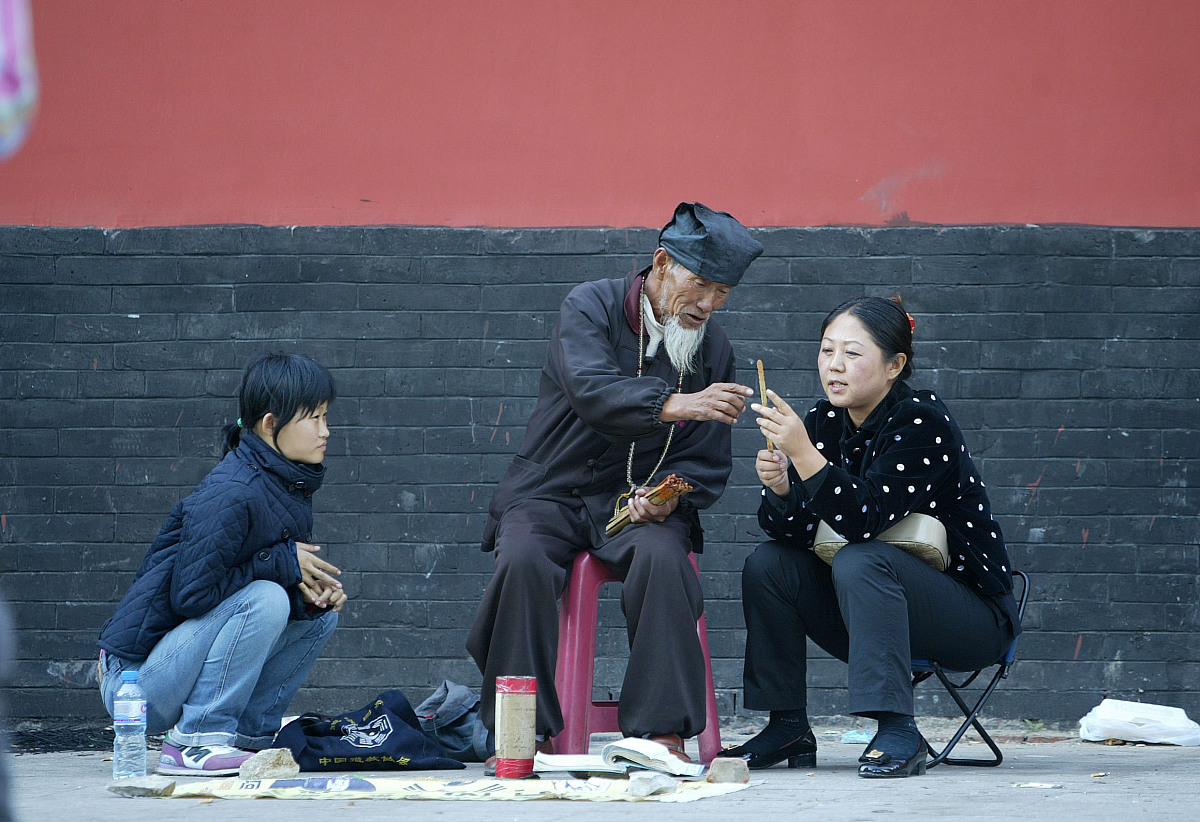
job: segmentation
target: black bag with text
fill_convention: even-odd
[[[283,727],[275,738],[274,747],[288,747],[302,771],[389,770],[420,770],[463,769],[463,764],[445,756],[440,746],[423,732],[416,715],[402,691],[394,689],[383,693],[362,709],[334,716],[304,714]]]

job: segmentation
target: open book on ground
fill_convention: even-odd
[[[668,748],[660,743],[641,738],[624,738],[605,745],[599,755],[545,754],[539,752],[535,755],[534,772],[610,773],[623,774],[632,769],[646,769],[682,777],[697,777],[702,775],[705,769],[702,764],[684,762],[670,752]]]

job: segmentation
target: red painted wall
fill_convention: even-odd
[[[0,169],[0,224],[127,226],[240,222],[269,224],[660,225],[679,199],[700,199],[758,225],[1059,222],[1173,226],[1200,226],[1200,2],[1098,0],[1017,2],[797,0],[418,2],[241,0],[35,0],[34,25],[42,83],[41,109],[27,146]]]

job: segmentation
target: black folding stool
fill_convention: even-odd
[[[973,672],[949,671],[933,660],[916,658],[912,659],[913,683],[914,687],[932,676],[937,677],[963,713],[965,720],[940,752],[936,752],[930,747],[931,758],[927,761],[927,769],[943,763],[952,765],[993,767],[1001,764],[1003,756],[998,746],[979,721],[978,715],[1002,679],[1006,678],[1014,662],[1017,640],[1014,640],[1002,658],[996,662]],[[972,726],[992,752],[993,757],[989,759],[953,758],[948,755]],[[972,708],[968,705],[960,691],[970,686],[979,676],[993,667],[997,668]],[[1029,578],[1023,571],[1013,570],[1014,585],[1020,580],[1018,606],[1019,620],[1023,617],[1029,594]],[[954,682],[950,676],[967,674],[962,682]]]

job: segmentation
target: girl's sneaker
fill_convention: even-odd
[[[237,774],[242,763],[253,756],[253,752],[226,745],[219,745],[184,747],[177,747],[169,742],[164,741],[157,770],[161,774],[204,776],[224,776]]]

